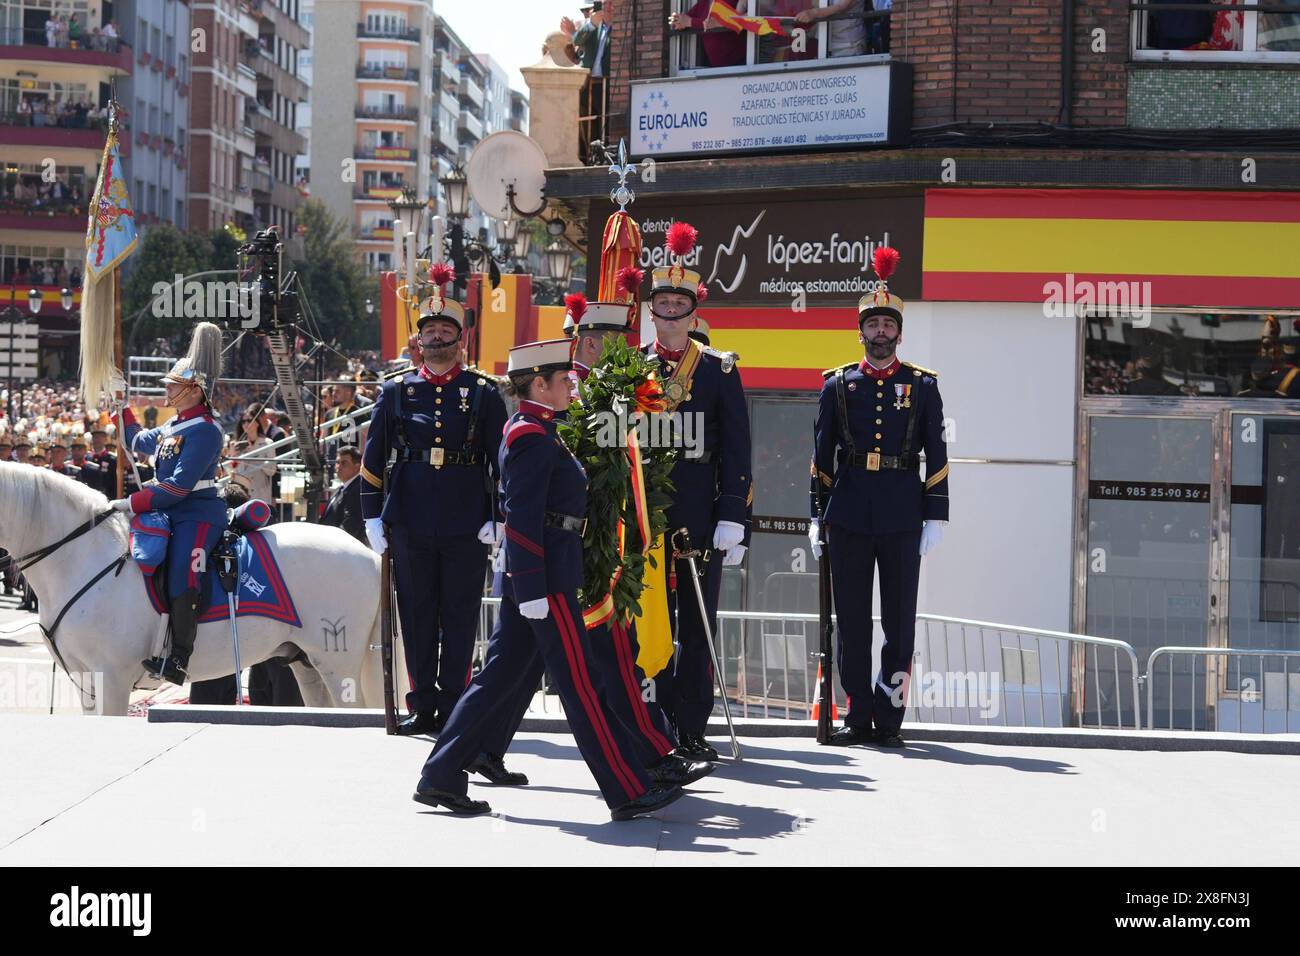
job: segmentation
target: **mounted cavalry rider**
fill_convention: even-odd
[[[133,453],[155,457],[155,478],[127,498],[112,501],[112,508],[132,514],[161,513],[169,518],[171,535],[167,559],[167,594],[170,606],[172,641],[170,656],[153,658],[142,662],[149,674],[179,685],[188,680],[186,671],[196,637],[206,557],[218,540],[226,524],[226,507],[217,490],[215,479],[223,442],[222,430],[214,420],[210,403],[213,389],[221,372],[221,330],[211,323],[200,323],[194,331],[189,352],[164,377],[167,405],[177,413],[160,428],[142,429],[129,406],[123,408],[120,422],[126,447]]]

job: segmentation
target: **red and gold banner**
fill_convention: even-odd
[[[626,302],[633,301],[628,294],[620,291],[618,287],[618,274],[624,267],[635,267],[639,265],[642,247],[641,229],[626,211],[618,211],[608,218],[602,238],[600,277],[597,302]],[[635,331],[640,304],[638,295],[632,314],[632,331]]]
[[[1150,282],[1150,306],[1271,309],[1300,300],[1300,195],[1285,193],[1107,190],[933,189],[926,192],[923,263],[923,298],[932,301],[1042,302],[1048,295],[1048,284]]]

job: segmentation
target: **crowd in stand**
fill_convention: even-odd
[[[20,98],[14,115],[7,117],[7,121],[15,125],[42,127],[86,128],[105,124],[108,118],[108,110],[85,100],[74,100],[56,96],[25,95]]]
[[[35,174],[14,177],[10,182],[0,178],[0,206],[13,210],[50,212],[85,213],[86,197],[80,184],[67,182],[59,177],[48,181]],[[32,275],[38,276],[44,273],[44,264],[39,269],[33,268]],[[20,274],[15,280],[20,282],[27,281]],[[51,264],[50,268],[57,270],[58,266]],[[39,278],[33,278],[32,282],[39,282]]]
[[[76,13],[66,14],[52,13],[45,23],[44,30],[46,46],[55,48],[88,49],[111,52],[117,48],[118,32],[113,21],[86,31],[85,25]]]

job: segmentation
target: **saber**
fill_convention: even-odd
[[[380,642],[383,689],[384,720],[386,735],[397,735],[398,727],[394,681],[394,631],[391,545],[381,554],[381,625]],[[385,527],[386,537],[389,529]]]
[[[825,504],[820,484],[814,475],[815,495],[821,556],[818,560],[819,588],[819,626],[817,706],[816,739],[819,745],[829,745],[832,734],[832,719],[834,706],[832,683],[833,676],[834,610],[832,575],[828,545],[827,527],[824,520]]]
[[[235,691],[235,706],[242,705],[242,671],[237,621],[238,556],[232,541],[224,540],[218,555],[219,565],[218,578],[227,595],[227,603],[230,620],[234,663]]]
[[[730,734],[733,758],[738,762],[742,760],[741,750],[730,712],[721,671],[713,642],[713,634],[697,570],[696,557],[701,553],[693,548],[688,530],[684,527],[673,534],[672,539],[674,554],[672,559],[684,558],[688,562],[702,622],[706,635],[706,644],[713,668],[724,715]]]

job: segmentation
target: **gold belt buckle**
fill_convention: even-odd
[[[880,453],[876,452],[871,452],[866,454],[866,459],[865,468],[869,471],[880,471]]]
[[[440,468],[444,465],[445,459],[445,449],[441,448],[430,449],[430,464],[436,468]]]

